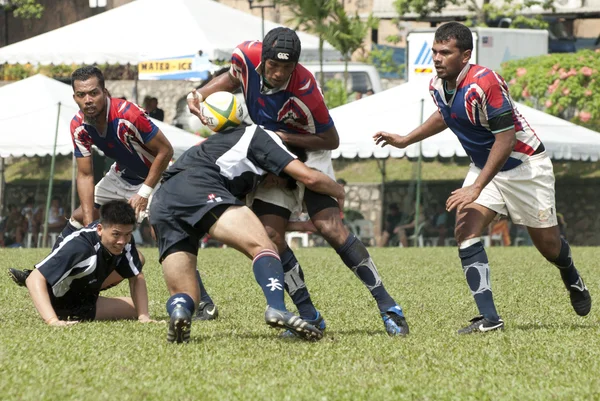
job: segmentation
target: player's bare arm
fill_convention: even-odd
[[[242,82],[229,73],[224,73],[213,79],[203,87],[199,89],[193,89],[191,93],[187,96],[187,101],[190,112],[200,118],[201,122],[206,125],[207,122],[202,115],[200,105],[208,96],[215,92],[222,91],[233,92],[240,87],[241,83]]]
[[[47,281],[38,269],[34,269],[27,279],[26,284],[31,297],[35,306],[43,320],[49,325],[54,326],[65,326],[77,323],[76,321],[63,321],[59,320],[51,304],[51,303],[47,288]]]
[[[387,145],[391,145],[398,148],[404,148],[410,145],[421,141],[427,138],[442,132],[447,126],[441,114],[437,111],[436,111],[420,126],[407,135],[403,136],[382,131],[376,133],[373,137],[376,145],[381,145],[381,147],[385,147]]]
[[[139,273],[139,274],[135,276],[128,279],[130,288],[131,297],[133,301],[136,311],[138,315],[138,321],[142,323],[155,322],[149,317],[148,304],[148,295],[146,282],[143,273]]]
[[[331,196],[337,199],[341,209],[343,210],[343,206],[345,195],[344,187],[336,182],[326,175],[316,170],[309,168],[303,163],[298,160],[294,160],[285,167],[283,171],[298,181],[303,183],[308,188],[316,192]]]
[[[277,133],[284,142],[290,145],[309,150],[333,150],[338,148],[339,144],[339,135],[334,125],[324,132],[313,135],[303,135],[291,133],[277,132]]]
[[[153,189],[160,179],[163,172],[168,166],[169,163],[173,156],[173,149],[170,143],[163,133],[159,130],[157,134],[148,142],[144,145],[156,156],[149,170],[148,174],[140,191],[129,199],[130,205],[134,208],[136,215],[146,210],[148,203],[148,199]]]
[[[505,131],[495,134],[495,141],[491,149],[487,162],[476,180],[472,185],[463,187],[452,192],[446,203],[446,209],[451,212],[455,207],[459,213],[464,207],[475,201],[483,189],[493,178],[497,174],[508,159],[516,143],[516,133],[514,127]]]
[[[83,225],[85,226],[91,223],[94,219],[93,213],[94,207],[94,187],[93,164],[91,156],[77,158],[77,166],[78,170],[77,175],[77,190],[81,205],[83,216]]]

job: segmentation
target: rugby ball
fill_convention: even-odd
[[[219,91],[209,95],[201,105],[203,115],[207,121],[206,126],[217,133],[228,129],[237,127],[244,119],[244,109],[242,103],[231,93],[223,91]]]

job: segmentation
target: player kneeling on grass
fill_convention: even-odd
[[[130,243],[136,220],[135,213],[132,207],[124,201],[109,201],[100,208],[100,219],[97,225],[81,229],[67,236],[53,252],[38,264],[26,279],[26,285],[36,308],[46,323],[53,326],[66,326],[80,321],[126,319],[137,319],[143,323],[152,321],[148,313],[148,297],[145,279],[141,271],[143,264],[134,244]],[[131,297],[117,297],[111,298],[99,296],[99,292],[120,283],[125,278],[129,278]]]
[[[313,191],[334,197],[343,204],[344,188],[324,174],[309,168],[290,153],[277,134],[254,125],[240,127],[213,135],[200,144],[189,149],[163,174],[162,186],[156,191],[150,210],[150,221],[156,233],[159,250],[159,255],[168,289],[171,296],[166,305],[170,318],[167,340],[171,342],[187,342],[190,336],[191,318],[199,300],[198,286],[194,282],[199,240],[205,234],[236,249],[252,259],[254,275],[266,298],[268,305],[265,314],[266,323],[271,326],[287,329],[299,337],[308,340],[322,339],[322,331],[287,310],[284,301],[284,272],[277,250],[258,218],[239,198],[254,190],[259,183],[270,173],[268,181],[278,185],[278,175],[286,175],[304,184]]]

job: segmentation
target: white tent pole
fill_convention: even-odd
[[[71,192],[71,217],[75,209],[76,199],[76,172],[77,170],[75,153],[73,153],[72,160],[72,171]]]
[[[44,227],[43,234],[42,245],[45,244],[46,239],[48,231],[49,210],[51,201],[53,184],[53,180],[55,165],[56,154],[57,140],[59,128],[60,115],[61,107],[61,102],[58,102],[58,108],[56,125],[54,143],[52,155],[49,181],[47,198],[46,202]]]
[[[422,159],[422,141],[420,141],[419,144],[417,167],[416,199],[415,209],[414,232],[414,246],[417,247],[418,245],[418,238],[419,234],[418,229],[420,223],[419,221],[421,197],[421,181]],[[420,119],[420,125],[422,125],[424,121],[424,101],[423,97],[420,101],[421,102]]]

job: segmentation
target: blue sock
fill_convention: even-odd
[[[569,244],[564,238],[561,238],[561,247],[559,255],[554,261],[551,261],[554,265],[558,267],[563,281],[567,289],[570,289],[570,285],[576,284],[580,277],[578,272],[574,265]]]
[[[266,249],[257,254],[253,260],[253,270],[256,280],[262,289],[267,301],[268,305],[275,309],[287,311],[284,300],[284,277],[283,268],[278,255],[273,251]]]
[[[288,293],[299,311],[300,317],[310,320],[317,318],[317,311],[313,304],[304,280],[304,274],[292,250],[288,247],[285,251],[280,254],[282,266],[283,266],[285,285],[285,289]]]
[[[66,237],[83,227],[82,225],[78,223],[81,227],[77,227],[71,223],[70,219],[57,238],[51,250],[55,250]]]
[[[191,316],[193,314],[195,307],[194,301],[188,294],[182,293],[178,293],[171,296],[168,300],[166,304],[167,314],[171,315],[176,306],[181,304],[186,309],[187,309]]]
[[[383,285],[374,262],[372,260],[368,251],[364,245],[354,234],[350,233],[344,244],[336,251],[339,255],[347,267],[350,268],[369,290],[376,301],[380,312],[385,312],[397,304],[389,294]]]
[[[206,303],[210,304],[214,304],[214,303],[209,295],[206,290],[204,286],[198,269],[196,271],[196,275],[199,286],[200,292],[200,301]]]
[[[482,243],[480,241],[464,249],[459,249],[459,255],[465,275],[468,284],[480,313],[485,318],[496,323],[499,319],[494,303],[490,282],[490,273],[488,259]]]

